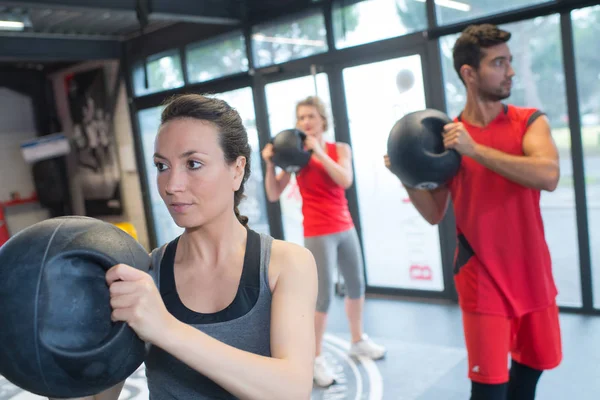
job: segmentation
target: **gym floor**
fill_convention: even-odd
[[[343,399],[370,400],[468,400],[470,388],[466,375],[467,365],[463,339],[460,312],[456,305],[393,300],[382,298],[368,298],[365,308],[365,326],[370,337],[388,348],[387,358],[379,361],[355,360],[346,356],[349,337],[342,299],[336,296],[332,304],[324,351],[335,369],[338,383],[325,390],[315,389],[311,400]],[[600,392],[600,348],[597,344],[600,337],[600,318],[562,313],[561,318],[564,358],[562,365],[542,376],[538,389],[537,400],[597,400]],[[148,399],[143,371],[139,370],[129,381],[120,399]],[[0,376],[0,400],[36,400],[42,398],[20,391]]]
[[[398,400],[469,400],[470,384],[467,378],[467,362],[462,331],[462,323],[459,308],[455,305],[392,300],[381,298],[371,298],[366,301],[365,314],[365,325],[369,336],[388,347],[388,354],[385,360],[376,362],[383,381],[383,399]],[[539,384],[536,398],[540,400],[598,400],[600,391],[600,345],[600,318],[564,313],[560,316],[563,344],[563,362],[558,368],[544,373]],[[349,339],[341,298],[336,298],[332,308],[328,331],[342,338]]]

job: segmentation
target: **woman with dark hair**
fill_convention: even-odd
[[[317,290],[316,267],[312,255],[304,248],[257,233],[247,226],[248,219],[239,213],[238,206],[243,197],[244,185],[250,173],[250,148],[246,131],[237,112],[223,101],[198,95],[183,95],[170,100],[163,112],[155,146],[154,162],[158,171],[157,183],[160,194],[176,224],[186,229],[182,235],[152,252],[152,270],[150,275],[123,264],[116,265],[107,272],[106,277],[110,289],[113,321],[125,321],[150,347],[145,361],[150,399],[308,399],[311,393],[314,344],[313,314]],[[97,399],[117,399],[122,387],[117,387],[93,397]]]

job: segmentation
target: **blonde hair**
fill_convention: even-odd
[[[298,112],[299,107],[304,106],[311,106],[315,108],[324,121],[323,131],[327,133],[328,127],[328,120],[325,106],[323,102],[319,97],[315,96],[308,96],[308,97],[298,102],[296,106],[296,117]]]

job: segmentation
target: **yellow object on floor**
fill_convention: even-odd
[[[135,239],[138,240],[138,237],[137,232],[134,226],[129,222],[120,222],[118,223],[114,223],[114,225],[121,229],[130,235]]]

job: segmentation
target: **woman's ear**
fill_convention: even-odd
[[[245,170],[246,163],[247,161],[245,156],[238,156],[232,167],[233,189],[235,191],[239,190],[244,178]]]

